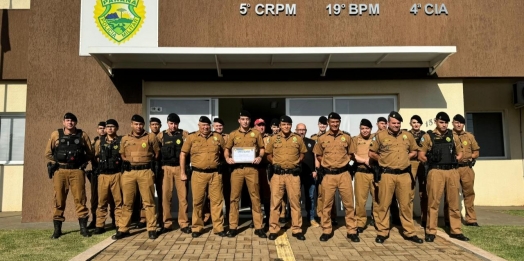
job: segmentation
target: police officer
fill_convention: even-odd
[[[429,172],[427,176],[428,210],[427,218],[426,235],[425,240],[428,242],[433,242],[437,231],[438,214],[442,192],[446,192],[450,222],[450,237],[465,241],[470,240],[462,234],[461,223],[461,218],[459,208],[459,188],[460,176],[456,169],[458,162],[461,162],[463,154],[458,136],[453,134],[453,131],[448,129],[448,124],[450,119],[447,113],[443,112],[439,112],[434,119],[436,127],[434,131],[428,131],[421,139],[421,147],[418,157],[421,162],[428,162],[429,168]]]
[[[280,214],[279,219],[279,223],[283,223],[283,224],[287,223],[287,219],[290,215],[288,202],[287,200],[287,196],[286,191],[283,197],[283,203],[281,206]],[[272,134],[270,135],[275,135],[279,133],[280,131],[279,123],[279,119],[273,118],[271,122],[271,128]],[[269,142],[270,141],[266,142],[269,143]]]
[[[69,112],[63,116],[63,128],[53,131],[50,138],[47,143],[45,153],[45,157],[49,161],[48,166],[51,164],[55,166],[58,164],[58,169],[53,173],[54,199],[55,204],[53,218],[54,232],[51,238],[56,239],[62,235],[61,228],[64,221],[64,213],[68,190],[70,189],[74,198],[76,213],[79,221],[80,233],[83,237],[88,237],[87,223],[89,212],[86,206],[85,178],[84,169],[88,162],[92,160],[94,155],[90,139],[88,135],[80,129],[76,129],[77,121],[77,117],[73,114]]]
[[[412,135],[400,129],[403,120],[401,116],[398,112],[392,111],[388,117],[388,126],[387,130],[377,132],[370,145],[369,156],[378,162],[382,170],[381,180],[378,185],[378,207],[376,211],[377,215],[375,222],[377,231],[376,243],[383,243],[388,238],[390,228],[389,209],[392,202],[392,197],[394,193],[400,205],[400,218],[405,238],[416,243],[423,243],[423,240],[417,237],[413,220],[411,193],[412,189],[412,182],[410,158],[417,154],[418,147]]]
[[[242,191],[242,187],[245,180],[249,193],[251,199],[253,222],[255,229],[255,234],[261,238],[267,237],[263,229],[263,216],[261,210],[259,187],[258,166],[264,156],[264,144],[261,133],[258,130],[250,128],[251,115],[247,110],[242,110],[238,120],[240,127],[236,130],[232,131],[229,135],[230,138],[226,144],[224,153],[226,162],[232,166],[231,181],[230,212],[228,237],[234,237],[238,234],[239,206],[239,202]],[[252,162],[240,163],[242,162],[236,162],[233,158],[235,151],[233,150],[238,147],[246,147],[255,149],[255,157]]]
[[[459,173],[462,190],[462,194],[464,198],[464,203],[466,212],[465,223],[466,226],[478,226],[476,215],[474,208],[474,201],[475,197],[474,186],[475,173],[472,168],[475,160],[479,157],[479,152],[480,148],[473,134],[464,130],[464,126],[466,121],[462,115],[458,114],[453,117],[453,132],[458,138],[461,144],[461,148],[463,155],[462,160],[459,162],[457,171]],[[447,223],[449,223],[447,209],[447,201],[445,201],[444,212],[444,216],[446,217]]]
[[[187,211],[188,211],[188,204],[187,200],[188,192],[188,181],[181,179],[181,169],[186,167],[180,164],[180,156],[182,146],[188,135],[188,132],[179,128],[180,118],[176,113],[170,113],[167,117],[167,121],[168,129],[159,133],[156,137],[160,146],[161,163],[163,172],[162,187],[162,198],[163,226],[160,233],[170,232],[173,228],[173,219],[171,213],[171,207],[174,187],[176,187],[178,202],[178,223],[183,233],[191,233]]]
[[[353,142],[356,146],[356,151],[353,158],[354,164],[356,164],[356,172],[354,177],[355,203],[355,214],[357,225],[357,232],[361,233],[364,231],[367,221],[366,203],[369,195],[371,194],[372,198],[372,219],[376,218],[377,203],[376,200],[374,178],[373,173],[370,167],[369,149],[372,138],[371,129],[372,131],[372,123],[367,119],[362,119],[360,123],[360,135],[353,137]]]
[[[386,118],[384,117],[378,117],[376,125],[377,125],[377,132],[382,131],[387,129],[387,126],[388,122]]]
[[[155,117],[151,117],[149,123],[149,127],[152,133],[156,135],[158,135],[162,126],[161,121],[160,119]]]
[[[122,224],[112,239],[120,239],[129,236],[130,223],[137,186],[142,199],[142,203],[146,213],[147,230],[150,239],[157,239],[156,227],[157,223],[155,212],[154,189],[154,174],[151,168],[152,161],[157,160],[159,155],[160,150],[158,142],[155,134],[146,132],[144,129],[145,122],[143,117],[139,115],[133,115],[131,119],[131,124],[132,132],[124,136],[121,141],[120,151],[119,151],[124,162],[124,171],[121,178],[121,183],[123,195]]]
[[[274,118],[271,122],[271,126],[270,127],[273,135],[277,134],[280,130],[279,125],[279,119]]]
[[[427,208],[427,203],[428,199],[426,191],[426,183],[425,170],[423,164],[422,165],[416,156],[411,159],[411,173],[414,180],[417,179],[419,186],[419,191],[421,214],[421,226],[426,228]],[[411,129],[408,133],[412,134],[418,146],[421,147],[421,139],[425,132],[420,129],[423,122],[419,115],[413,115],[410,121]],[[413,201],[415,194],[415,186],[413,186],[412,197]]]
[[[306,240],[302,230],[302,220],[300,200],[301,195],[300,186],[301,162],[307,150],[301,137],[291,131],[292,123],[292,119],[285,115],[280,118],[280,132],[271,137],[267,149],[268,159],[272,164],[274,168],[274,175],[270,178],[271,194],[271,207],[269,237],[270,240],[275,240],[280,229],[279,218],[279,211],[282,204],[282,199],[286,190],[291,208],[292,236],[300,240]]]
[[[262,161],[258,166],[259,178],[260,195],[262,204],[264,208],[264,222],[266,226],[269,226],[270,208],[270,199],[271,195],[269,183],[267,174],[266,169],[269,163],[267,160],[267,154],[265,154]],[[264,143],[265,148],[269,142],[270,138],[272,134],[265,133],[265,129],[266,125],[264,119],[260,118],[254,121],[254,128],[261,132]]]
[[[199,130],[189,135],[183,145],[180,157],[180,161],[181,165],[186,165],[186,155],[189,155],[192,168],[192,180],[191,184],[193,203],[192,226],[192,237],[199,237],[202,233],[204,223],[202,219],[202,210],[206,195],[206,190],[209,195],[211,206],[211,215],[213,226],[213,232],[221,237],[226,236],[223,224],[223,214],[222,210],[223,204],[222,175],[219,171],[219,166],[225,143],[221,135],[211,131],[211,120],[205,116],[200,116],[198,125]],[[187,174],[183,167],[181,170],[181,180],[187,180]]]
[[[123,226],[120,224],[122,213],[122,207],[123,203],[122,198],[121,183],[120,185],[122,159],[119,152],[120,148],[120,142],[122,137],[117,135],[118,127],[119,126],[117,121],[113,119],[109,119],[105,123],[107,134],[99,139],[95,142],[95,157],[98,162],[98,184],[97,188],[98,196],[98,204],[96,220],[96,226],[94,234],[100,234],[105,233],[105,224],[107,212],[107,206],[109,202],[114,202],[116,218],[118,221],[118,226]]]
[[[301,185],[303,186],[306,193],[305,202],[307,217],[312,227],[318,227],[320,226],[315,219],[315,212],[316,214],[315,203],[316,199],[315,197],[316,183],[316,179],[312,176],[317,174],[315,166],[315,156],[313,152],[313,149],[315,145],[315,141],[306,137],[307,129],[306,124],[300,123],[296,125],[295,132],[302,138],[306,147],[307,151],[301,163],[302,172],[300,176],[301,181]]]
[[[334,203],[336,189],[338,189],[345,209],[345,217],[347,232],[347,238],[354,242],[360,242],[356,228],[356,223],[353,200],[353,189],[350,175],[348,169],[349,162],[356,149],[349,133],[344,132],[339,129],[341,120],[340,114],[332,111],[328,116],[329,131],[319,137],[315,146],[314,152],[321,167],[316,171],[322,175],[322,192],[323,210],[321,218],[321,224],[323,232],[319,241],[328,241],[332,234],[332,223],[329,216]]]

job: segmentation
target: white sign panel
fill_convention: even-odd
[[[114,46],[145,47],[158,47],[158,0],[81,0],[81,7],[80,49],[78,53],[82,56],[89,56],[88,47],[110,47]]]

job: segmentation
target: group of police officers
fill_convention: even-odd
[[[423,239],[417,238],[413,216],[413,202],[415,195],[415,181],[419,182],[419,194],[422,213],[421,224],[425,229],[425,242],[431,242],[435,239],[440,201],[444,193],[446,223],[450,228],[450,237],[465,241],[470,240],[462,234],[459,206],[459,191],[461,186],[466,210],[465,225],[478,226],[474,209],[474,172],[472,168],[479,153],[479,147],[473,135],[464,130],[465,118],[457,114],[452,121],[453,129],[448,129],[449,115],[439,111],[434,120],[436,129],[425,132],[421,130],[422,119],[415,114],[410,120],[411,130],[401,129],[402,116],[393,110],[386,118],[380,117],[377,122],[378,131],[372,134],[373,124],[367,119],[360,120],[360,134],[354,137],[340,129],[341,117],[336,112],[320,117],[318,123],[319,131],[310,138],[305,137],[307,130],[305,124],[299,123],[292,132],[292,120],[288,115],[273,120],[271,124],[272,134],[265,134],[265,120],[257,119],[251,128],[251,114],[243,109],[238,116],[239,127],[229,134],[222,133],[224,122],[216,117],[213,122],[206,116],[199,117],[198,131],[190,133],[179,128],[180,118],[175,112],[167,116],[167,130],[160,132],[161,121],[155,117],[150,120],[151,134],[145,131],[145,119],[138,114],[131,117],[131,133],[118,136],[119,123],[113,119],[99,123],[97,136],[93,145],[87,134],[76,127],[78,120],[74,114],[66,113],[63,118],[63,127],[52,133],[45,150],[49,176],[53,181],[55,195],[53,240],[60,237],[67,194],[72,191],[82,237],[90,236],[89,228],[94,228],[94,234],[104,233],[108,208],[116,230],[115,240],[129,236],[133,209],[142,209],[139,227],[146,227],[150,239],[156,239],[159,233],[166,233],[174,229],[171,207],[175,188],[178,199],[178,224],[180,231],[199,238],[207,221],[211,221],[214,233],[219,236],[235,237],[239,232],[239,205],[245,181],[251,201],[254,234],[262,238],[276,239],[287,214],[291,219],[292,236],[300,240],[306,240],[302,228],[301,199],[301,186],[304,186],[307,215],[310,225],[323,228],[320,241],[328,241],[333,235],[333,225],[337,225],[336,220],[335,193],[338,189],[344,207],[347,238],[353,242],[360,242],[359,236],[369,225],[365,206],[370,193],[372,197],[372,214],[369,224],[377,230],[376,243],[382,243],[388,238],[391,226],[390,221],[401,226],[404,239],[423,244]],[[254,148],[255,154],[251,162],[235,162],[235,148]],[[89,212],[86,206],[85,177],[87,171],[92,188],[91,204],[92,224],[87,225]],[[191,225],[188,216],[188,187],[191,186],[193,210]],[[226,234],[224,227],[223,204],[229,228]],[[158,194],[158,221],[155,200],[155,186]],[[264,222],[269,228],[269,237],[264,228]],[[84,171],[90,161],[92,170]]]

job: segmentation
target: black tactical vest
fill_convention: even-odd
[[[123,136],[117,136],[111,143],[107,143],[105,137],[100,139],[100,144],[99,165],[98,163],[99,172],[103,174],[106,173],[118,172],[121,168],[122,160],[119,152],[120,148],[120,142]]]
[[[431,131],[427,132],[431,139],[433,145],[431,150],[428,156],[428,161],[430,165],[448,165],[457,164],[456,155],[456,150],[452,131],[448,130],[444,136],[437,137],[436,134]]]
[[[419,147],[422,147],[421,143],[421,139],[424,135],[427,132],[425,132],[421,130],[420,129],[419,135],[414,135],[414,134],[410,132],[413,135],[416,142]]]
[[[178,129],[171,137],[168,133],[168,130],[164,131],[162,144],[161,151],[162,163],[174,166],[178,166],[180,164],[179,161],[180,154],[184,140],[183,135],[183,129]]]
[[[63,129],[58,129],[59,135],[59,142],[58,146],[54,149],[54,155],[55,161],[61,163],[81,165],[85,162],[85,153],[83,141],[82,136],[82,132],[81,128],[76,130],[76,134],[72,135],[65,135]]]

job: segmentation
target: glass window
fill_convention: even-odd
[[[466,113],[466,130],[474,134],[477,141],[481,149],[480,157],[506,157],[504,139],[503,116],[502,112],[491,112],[487,113]]]
[[[326,116],[333,111],[333,98],[288,98],[286,102],[287,102],[286,110],[288,115],[292,118],[293,122],[292,131],[295,131],[296,126],[298,123],[302,123],[306,125],[307,130],[306,137],[309,137],[314,134],[318,133],[318,120],[321,115]]]
[[[369,120],[374,124],[379,117],[386,117],[391,111],[396,110],[396,96],[369,96],[367,97],[353,97],[335,98],[335,111],[341,115],[341,129],[349,132],[353,137],[360,133],[359,127],[361,119],[365,118]],[[376,126],[373,126],[372,132],[377,132]]]
[[[25,122],[25,116],[0,116],[0,162],[9,164],[10,163],[23,163],[24,154]]]

